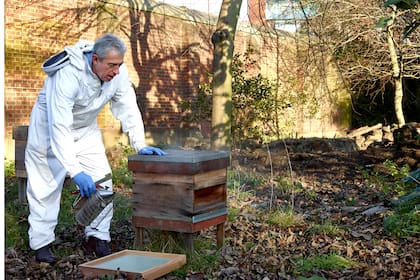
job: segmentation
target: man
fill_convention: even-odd
[[[43,65],[43,69],[48,75],[31,113],[25,157],[25,163],[28,177],[27,192],[30,213],[28,218],[29,226],[29,240],[31,249],[35,250],[36,261],[52,263],[56,259],[50,247],[55,238],[54,230],[57,224],[61,193],[65,176],[69,175],[77,186],[82,196],[90,197],[96,190],[95,182],[111,172],[106,155],[101,133],[97,124],[97,115],[109,101],[112,114],[121,122],[123,132],[127,133],[131,145],[139,154],[162,155],[166,153],[158,148],[146,146],[142,117],[138,108],[134,91],[131,85],[127,70],[123,63],[126,48],[122,40],[112,34],[105,34],[93,44],[82,40],[72,47],[65,47],[64,51],[46,61]],[[112,210],[96,227],[85,226],[86,244],[99,258],[112,253],[109,247],[110,237],[109,229],[112,216]],[[108,180],[100,185],[112,190],[112,181]]]

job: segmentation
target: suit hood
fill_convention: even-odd
[[[84,66],[84,60],[83,56],[84,52],[92,51],[94,43],[82,40],[72,46],[66,46],[63,51],[60,52],[47,59],[42,65],[43,71],[49,76],[53,75],[60,69],[69,64],[73,65],[75,67],[80,70],[82,70]]]

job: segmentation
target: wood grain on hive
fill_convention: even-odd
[[[132,199],[133,213],[132,221],[136,231],[136,246],[143,245],[143,229],[147,228],[186,233],[187,247],[191,251],[193,242],[191,234],[212,226],[217,226],[217,246],[222,247],[224,236],[224,223],[227,217],[226,190],[227,167],[229,163],[229,153],[221,151],[167,150],[167,155],[163,156],[129,155],[128,160],[128,168],[133,171],[134,179]]]

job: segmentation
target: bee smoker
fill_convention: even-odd
[[[75,212],[75,218],[78,223],[85,226],[90,226],[95,229],[102,221],[106,216],[112,209],[113,205],[113,200],[114,192],[108,190],[102,186],[100,184],[111,179],[111,174],[107,174],[105,177],[95,182],[97,190],[96,192],[92,194],[89,198],[83,197],[79,193],[77,197],[73,203],[73,209]]]

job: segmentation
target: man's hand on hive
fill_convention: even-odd
[[[139,152],[140,155],[164,155],[168,154],[159,148],[149,146],[147,147],[142,148]]]

